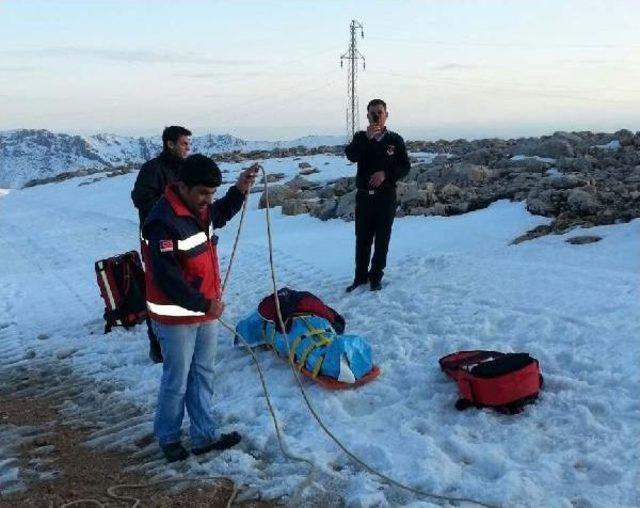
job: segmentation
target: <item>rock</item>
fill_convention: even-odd
[[[595,214],[603,208],[602,204],[590,193],[580,189],[574,189],[570,191],[567,200],[567,204],[570,210],[580,215],[591,215]]]
[[[311,211],[311,215],[321,220],[325,221],[336,217],[336,208],[338,201],[336,198],[330,198],[321,202],[315,207]]]
[[[536,215],[540,215],[548,217],[552,216],[557,209],[555,205],[549,200],[543,198],[537,197],[532,198],[528,198],[527,201],[526,207],[529,212]]]
[[[511,242],[511,245],[516,245],[525,241],[531,240],[539,237],[547,235],[553,232],[552,227],[548,225],[541,225],[533,229],[518,237]]]
[[[463,162],[444,166],[432,165],[425,171],[416,177],[416,181],[420,184],[433,183],[438,189],[450,183],[462,188],[471,185],[478,185],[490,179],[493,175],[493,171],[487,167]]]
[[[443,154],[439,154],[435,156],[431,162],[433,164],[441,165],[446,163],[449,162],[449,158],[447,155]]]
[[[533,157],[519,157],[517,158],[513,158],[506,162],[507,167],[515,168],[533,172],[543,173],[553,165],[549,162]]]
[[[326,199],[333,198],[335,195],[334,187],[332,186],[327,185],[318,190],[317,195],[318,197],[322,199]]]
[[[510,179],[504,179],[500,181],[499,185],[504,185],[504,188],[509,190],[509,192],[514,193],[519,191],[524,193],[524,196],[528,196],[531,190],[536,189],[539,181],[544,177],[538,173],[517,173]]]
[[[469,210],[469,203],[462,201],[451,203],[446,205],[446,215],[457,215],[465,213]]]
[[[537,156],[546,158],[575,157],[575,151],[571,143],[564,139],[551,138],[541,142],[526,144],[520,147],[518,153],[530,156]]]
[[[337,196],[341,196],[346,194],[354,190],[355,190],[355,177],[344,177],[335,181],[333,185],[334,194]]]
[[[426,210],[425,215],[429,215],[446,216],[447,214],[447,209],[445,205],[441,203],[437,203],[427,209]]]
[[[310,167],[310,168],[303,169],[299,171],[299,174],[305,176],[321,172],[316,168],[314,168]]]
[[[398,203],[403,209],[407,209],[410,207],[428,207],[437,201],[433,188],[434,190],[433,184],[427,184],[425,189],[419,188],[417,182],[399,182],[397,186],[397,195]]]
[[[283,173],[270,173],[266,175],[267,181],[267,183],[273,183],[283,179],[286,175]],[[262,177],[260,181],[260,183],[264,183],[264,177]]]
[[[311,165],[311,164],[305,161],[304,162],[300,162],[298,165],[299,169],[304,169],[313,167]]]
[[[486,166],[494,164],[498,160],[506,157],[503,151],[490,148],[480,148],[482,149],[475,150],[464,155],[462,158],[463,161],[478,165],[484,165]]]
[[[396,217],[407,216],[405,215],[416,216],[423,216],[430,215],[429,211],[430,209],[431,208],[421,207],[414,207],[409,209],[409,210],[405,212],[405,211],[401,209],[397,214],[396,212]]]
[[[581,172],[586,172],[590,171],[593,167],[594,163],[596,159],[590,156],[585,157],[573,158],[568,158],[564,157],[557,160],[555,164],[555,167],[562,170],[571,170]]]
[[[356,191],[354,190],[346,194],[345,194],[338,199],[335,210],[335,217],[339,217],[344,219],[350,221],[355,219],[355,209]]]
[[[442,201],[446,203],[451,203],[458,199],[463,195],[463,191],[457,186],[453,184],[449,183],[442,188],[439,192],[439,195]]]
[[[552,176],[546,176],[539,181],[542,186],[549,187],[556,189],[569,189],[577,187],[584,186],[587,182],[584,180],[572,175],[550,175]]]
[[[298,175],[291,180],[285,183],[284,185],[291,189],[296,190],[306,190],[311,189],[318,186],[315,184],[301,176]]]
[[[415,164],[410,168],[409,172],[405,178],[401,181],[409,182],[416,181],[419,174],[420,175],[423,171],[424,173],[426,164]]]
[[[614,136],[619,140],[621,147],[628,146],[634,146],[634,134],[630,131],[626,129],[622,129],[614,133]]]
[[[316,200],[320,197],[318,196],[319,190],[317,189],[313,189],[311,190],[306,190],[300,191],[296,194],[296,198],[306,200]]]
[[[587,146],[584,140],[579,134],[562,131],[556,131],[551,137],[563,140],[569,142],[573,147],[578,147]]]
[[[269,201],[270,207],[282,206],[285,200],[293,198],[297,193],[296,191],[285,185],[274,185],[269,187]],[[266,197],[264,191],[260,198],[259,204],[259,208],[261,209],[266,207]]]
[[[308,213],[311,208],[310,204],[306,201],[299,199],[294,198],[292,199],[286,199],[282,205],[282,214],[290,216]]]
[[[580,236],[571,237],[565,241],[571,244],[579,245],[598,242],[602,239],[600,236],[594,235],[582,235]]]

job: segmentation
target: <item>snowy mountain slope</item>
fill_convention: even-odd
[[[99,134],[87,137],[53,133],[45,130],[24,130],[17,130],[0,132],[0,187],[20,187],[29,180],[51,177],[63,172],[111,167],[142,163],[161,151],[162,145],[160,137],[128,137],[109,134]],[[325,145],[339,145],[345,140],[338,136],[309,136],[287,141],[246,141],[230,135],[218,135],[209,134],[193,137],[193,151],[208,154],[215,154],[237,151],[268,150],[301,146],[309,148]]]
[[[418,488],[473,498],[505,507],[638,506],[638,438],[640,411],[637,396],[640,322],[639,258],[640,221],[588,230],[603,237],[600,243],[576,247],[563,241],[580,231],[509,246],[513,237],[547,220],[527,213],[522,203],[499,202],[481,211],[454,217],[413,217],[396,220],[384,290],[376,294],[364,290],[348,295],[342,291],[352,276],[353,224],[336,220],[321,222],[305,216],[286,217],[272,210],[279,284],[313,291],[346,316],[348,332],[365,335],[383,372],[378,380],[355,391],[329,392],[307,382],[311,400],[330,426],[354,451],[384,473]],[[222,432],[237,429],[245,436],[241,446],[218,455],[190,459],[182,466],[167,466],[154,443],[148,444],[161,366],[149,364],[145,329],[101,335],[102,303],[95,283],[94,260],[137,247],[137,219],[128,197],[135,175],[131,174],[80,186],[84,178],[12,192],[0,199],[0,364],[28,369],[32,361],[68,368],[88,382],[82,384],[87,399],[103,400],[113,422],[93,434],[92,446],[132,450],[143,470],[162,477],[185,474],[223,474],[271,499],[291,496],[305,476],[305,469],[281,456],[252,362],[245,352],[231,347],[229,333],[220,332],[216,409]],[[311,456],[321,470],[317,483],[307,491],[305,506],[434,506],[429,502],[386,486],[350,462],[309,418],[285,363],[263,350],[259,355],[291,451]],[[515,417],[486,411],[455,411],[456,388],[438,369],[437,358],[454,350],[476,348],[529,352],[540,360],[546,383],[540,401]],[[233,323],[256,305],[270,290],[263,211],[257,209],[258,196],[253,194],[226,302],[226,319]],[[219,232],[223,271],[239,218]],[[73,400],[64,409],[70,416],[92,411],[92,403]],[[297,173],[297,162],[283,159],[277,169]],[[135,403],[142,416],[126,416],[122,409]],[[227,167],[235,175],[240,164]]]

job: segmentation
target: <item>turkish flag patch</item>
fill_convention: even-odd
[[[173,240],[160,240],[159,243],[159,248],[160,252],[172,252],[174,249],[174,245]]]

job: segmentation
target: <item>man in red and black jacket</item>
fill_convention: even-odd
[[[241,208],[246,194],[255,180],[257,168],[253,167],[244,171],[225,196],[212,202],[213,197],[221,182],[221,173],[214,161],[198,153],[187,158],[181,167],[178,181],[167,186],[164,195],[150,212],[142,228],[143,254],[145,269],[147,308],[162,349],[164,361],[153,430],[168,461],[184,460],[189,455],[181,443],[181,427],[185,406],[189,414],[192,451],[196,455],[233,446],[241,440],[237,432],[218,435],[213,416],[213,368],[216,350],[216,321],[225,309],[221,298],[221,286],[217,250],[217,238],[213,231],[225,225]]]
[[[381,282],[386,264],[389,242],[397,205],[396,198],[396,182],[408,174],[410,165],[404,141],[400,135],[386,129],[385,125],[388,115],[385,102],[380,99],[372,99],[367,106],[367,117],[370,123],[366,131],[357,131],[352,141],[345,149],[345,154],[350,161],[357,162],[355,226],[356,240],[355,275],[353,283],[346,288],[347,293],[368,282],[371,290],[376,291],[382,288]],[[374,253],[371,259],[372,244],[374,244]]]

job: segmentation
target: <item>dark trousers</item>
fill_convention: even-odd
[[[150,349],[154,349],[159,352],[160,350],[160,344],[153,328],[151,319],[147,316],[146,320],[147,332],[148,337],[150,345]],[[141,241],[140,248],[140,252],[142,252],[142,239]],[[142,227],[142,223],[140,229],[140,231]],[[140,234],[141,238],[142,238],[141,232]]]
[[[148,339],[149,337],[150,346],[160,347],[158,339],[152,326],[151,320],[148,316],[146,319],[147,331]]]
[[[356,245],[356,262],[355,279],[361,281],[381,281],[386,265],[388,249],[397,204],[395,189],[392,190],[378,191],[371,195],[368,191],[358,190],[356,196],[355,223]],[[373,244],[374,248],[373,256],[371,259],[371,250]],[[372,265],[369,270],[370,260]]]

